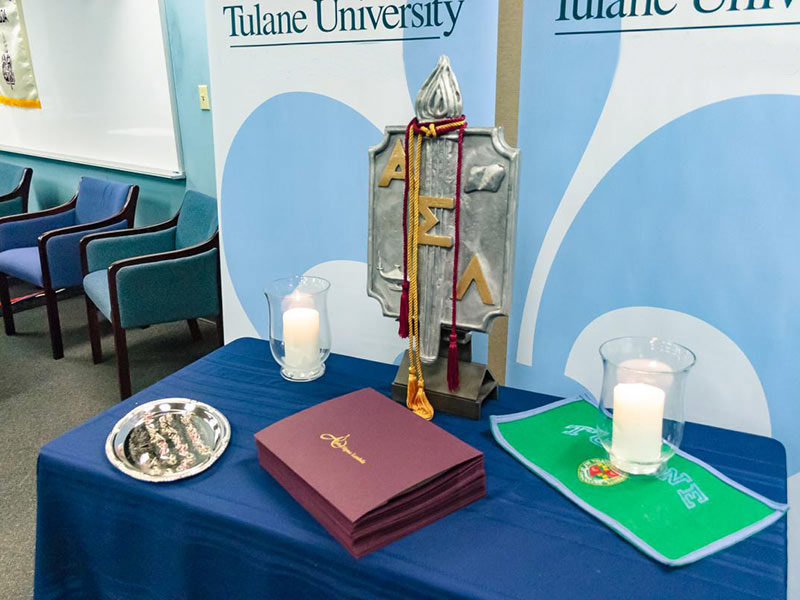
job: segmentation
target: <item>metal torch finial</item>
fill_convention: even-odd
[[[456,78],[451,68],[447,55],[442,55],[439,60],[437,66],[422,85],[416,97],[415,110],[417,118],[421,121],[432,121],[457,117],[463,113],[463,104],[460,89]]]

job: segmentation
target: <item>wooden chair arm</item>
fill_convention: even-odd
[[[206,241],[189,247],[176,250],[133,257],[117,261],[113,263],[109,266],[109,276],[116,276],[116,273],[123,268],[135,265],[144,264],[187,257],[198,255],[212,249],[218,248],[218,232],[215,232],[213,236]]]
[[[46,247],[49,240],[60,235],[72,234],[108,226],[127,220],[130,226],[133,222],[139,189],[135,184],[130,189],[125,203],[122,210],[109,218],[99,221],[61,228],[44,233],[38,239],[38,248],[42,272],[42,277],[45,289],[51,288],[51,281],[49,263],[47,259]],[[73,200],[77,202],[77,193]]]
[[[77,233],[83,231],[89,231],[100,228],[119,223],[128,219],[126,215],[120,213],[103,220],[95,222],[65,227],[49,231],[38,237],[38,244],[41,250],[45,247],[48,241],[52,238],[68,234]]]
[[[89,243],[97,240],[122,237],[166,230],[177,225],[178,219],[178,215],[175,216],[169,220],[154,225],[90,234],[82,238],[79,245],[80,249],[81,264],[84,276],[88,274],[88,257],[87,250]]]
[[[75,195],[69,202],[50,209],[29,213],[23,213],[0,218],[0,225],[11,222],[24,221],[66,212],[75,208],[77,201],[77,195]]]
[[[112,317],[118,324],[120,321],[119,306],[117,284],[117,273],[123,268],[137,265],[160,262],[175,259],[195,256],[219,247],[219,233],[215,232],[207,241],[182,249],[134,257],[117,261],[111,264],[108,269],[108,281]]]
[[[0,195],[0,202],[2,202],[14,199],[18,197],[22,199],[22,213],[28,213],[28,202],[33,170],[30,168],[25,168],[20,182],[16,188],[7,194]]]

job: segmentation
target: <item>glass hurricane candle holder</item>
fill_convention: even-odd
[[[684,413],[684,396],[685,380],[696,359],[693,352],[680,344],[656,338],[640,337],[623,337],[606,341],[600,348],[604,371],[602,391],[598,407],[597,433],[615,469],[632,474],[656,474],[672,456],[682,441],[685,420]]]
[[[281,374],[286,380],[298,382],[311,381],[322,376],[325,370],[325,361],[330,354],[331,338],[327,309],[327,293],[330,287],[330,282],[322,278],[309,276],[296,276],[275,280],[265,291],[269,307],[270,352],[281,367]]]

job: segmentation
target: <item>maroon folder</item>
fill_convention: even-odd
[[[319,404],[275,423],[255,435],[260,463],[326,530],[356,557],[361,557],[486,495],[485,476],[482,453],[372,389],[364,389]]]

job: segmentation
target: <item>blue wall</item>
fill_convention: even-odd
[[[205,13],[192,2],[181,0],[165,0],[169,39],[186,178],[185,180],[173,180],[10,153],[0,152],[0,160],[34,169],[31,210],[51,207],[67,201],[72,197],[81,176],[91,176],[137,184],[141,188],[136,220],[137,224],[149,224],[170,218],[176,211],[187,188],[216,195],[211,112],[200,110],[196,86],[209,83]]]

